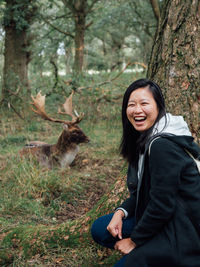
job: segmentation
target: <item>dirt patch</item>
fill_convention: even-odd
[[[69,219],[75,219],[82,216],[91,209],[110,188],[110,187],[114,182],[119,175],[122,168],[123,160],[119,157],[115,157],[111,160],[107,159],[104,160],[100,159],[88,158],[86,153],[81,153],[83,154],[79,154],[75,161],[73,163],[71,167],[74,170],[78,170],[80,173],[83,188],[84,188],[82,193],[78,199],[77,198],[76,194],[74,194],[74,201],[65,204],[61,207],[60,211],[56,212],[56,220],[60,222],[65,221]]]

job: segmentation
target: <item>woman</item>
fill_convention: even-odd
[[[92,226],[91,232],[94,240],[101,245],[118,250],[124,255],[115,265],[115,267],[123,266],[130,267],[173,267],[177,266],[186,267],[200,267],[200,175],[194,161],[188,154],[185,149],[197,158],[200,154],[200,149],[194,142],[187,125],[181,116],[173,116],[165,111],[165,102],[160,87],[155,83],[146,79],[141,79],[132,83],[125,92],[122,107],[123,134],[121,144],[121,153],[129,164],[127,179],[127,183],[130,195],[113,214],[106,215],[97,219]]]

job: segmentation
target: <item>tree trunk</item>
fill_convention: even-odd
[[[10,26],[5,28],[5,43],[4,62],[3,81],[3,85],[2,98],[8,100],[9,96],[22,88],[28,88],[28,75],[27,77],[28,69],[28,61],[29,55],[26,50],[27,44],[27,39],[25,31],[17,31],[14,24]]]
[[[179,0],[175,1],[170,0],[166,0],[163,6],[160,23],[155,38],[148,70],[147,76],[158,83],[161,87],[164,93],[166,99],[168,110],[174,114],[182,114],[185,118],[189,125],[193,135],[200,142],[199,110],[200,96],[200,89],[199,85],[200,75],[200,52],[199,48],[200,40],[200,2],[197,0],[189,0],[183,1]]]
[[[33,0],[26,1],[28,0],[6,0],[6,6],[4,12],[4,18],[3,25],[5,32],[5,40],[4,61],[3,80],[2,99],[7,102],[11,102],[11,96],[16,96],[21,90],[20,94],[25,93],[26,96],[29,89],[28,84],[28,64],[30,61],[30,46],[31,38],[30,33],[28,36],[28,31],[37,11],[37,6]]]
[[[71,62],[72,52],[71,46],[68,46],[65,50],[65,67],[66,65],[65,69],[66,75],[71,73],[70,62]]]
[[[92,8],[94,5],[98,0],[91,0],[89,5],[88,0],[76,0],[72,1],[68,0],[62,0],[65,6],[70,10],[73,15],[74,22],[75,28],[75,36],[73,37],[72,33],[70,36],[75,39],[74,40],[75,46],[75,55],[73,67],[73,70],[76,76],[78,76],[82,73],[84,57],[84,42],[85,32],[88,27],[92,24],[91,20],[87,25],[86,22],[86,18],[88,14],[92,12]]]
[[[86,15],[85,10],[85,5],[86,1],[81,1],[82,3],[82,8],[76,12],[75,17],[75,54],[74,67],[73,67],[76,74],[80,74],[82,72],[84,55],[84,43],[85,27],[85,23],[86,23],[85,19]]]

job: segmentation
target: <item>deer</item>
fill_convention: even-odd
[[[20,157],[26,156],[30,156],[36,158],[40,165],[49,169],[51,169],[56,166],[61,168],[65,168],[69,167],[74,160],[76,156],[79,151],[79,144],[89,142],[89,139],[79,127],[78,123],[83,119],[84,115],[82,112],[79,116],[76,110],[73,114],[72,103],[72,99],[74,92],[73,90],[71,94],[67,99],[67,96],[64,104],[62,104],[62,110],[59,106],[58,110],[58,114],[70,115],[71,121],[67,120],[55,119],[51,117],[46,113],[45,108],[45,99],[46,95],[42,95],[40,91],[34,98],[31,94],[32,101],[31,105],[35,108],[31,107],[32,111],[39,115],[42,119],[50,121],[56,123],[63,123],[63,130],[58,139],[57,144],[50,144],[40,141],[31,141],[27,144],[24,147],[20,152]]]

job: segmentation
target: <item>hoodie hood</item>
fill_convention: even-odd
[[[187,124],[184,120],[182,116],[173,116],[172,114],[168,113],[163,117],[155,124],[153,132],[153,135],[163,133],[174,134],[172,135],[180,136],[184,135],[185,136],[192,136]]]
[[[183,148],[183,149],[187,149],[195,158],[200,158],[200,147],[195,143],[191,133],[187,124],[184,120],[182,116],[175,116],[167,112],[166,116],[162,117],[155,125],[153,131],[153,135],[159,136],[160,135],[172,141]]]

